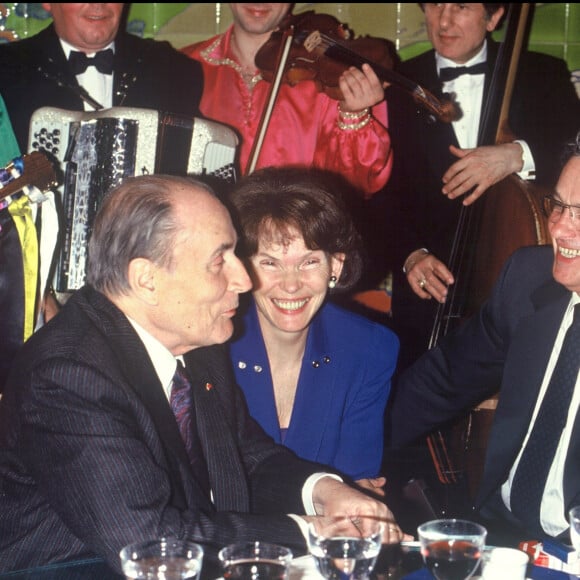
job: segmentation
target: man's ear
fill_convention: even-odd
[[[156,305],[158,301],[157,274],[157,267],[149,260],[145,258],[135,258],[129,263],[128,272],[128,279],[133,295],[147,304]]]
[[[493,32],[498,26],[506,10],[502,7],[499,7],[492,15],[489,19],[486,28],[489,33]]]

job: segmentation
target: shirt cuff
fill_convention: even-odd
[[[301,517],[297,515],[293,514],[288,514],[288,516],[294,520],[298,525],[302,534],[303,535],[306,542],[308,542],[308,522],[307,522]]]
[[[342,478],[335,474],[321,472],[315,473],[308,477],[302,489],[302,499],[305,509],[306,515],[317,515],[314,505],[313,498],[313,490],[317,482],[324,477],[330,477],[338,481],[343,481]]]
[[[528,145],[525,141],[521,140],[515,140],[514,142],[519,144],[522,148],[523,152],[522,156],[523,162],[523,166],[521,171],[516,174],[523,180],[531,180],[535,179],[535,165],[533,157],[530,149]]]

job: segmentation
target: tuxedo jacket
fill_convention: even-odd
[[[384,412],[396,363],[399,344],[396,335],[385,327],[330,303],[325,303],[310,323],[290,424],[283,443],[303,458],[330,465],[355,479],[378,476],[381,466],[384,432]],[[231,357],[237,380],[245,394],[250,413],[274,440],[282,442],[274,395],[270,365],[257,314],[255,303],[252,299],[246,313],[236,320],[238,330],[230,344]]]
[[[147,108],[185,116],[201,116],[198,107],[203,89],[203,73],[200,65],[175,49],[167,42],[143,39],[125,32],[119,32],[115,40],[113,106]],[[0,92],[4,99],[22,152],[27,152],[30,120],[34,111],[43,106],[49,106],[76,111],[84,111],[83,102],[75,91],[79,84],[70,68],[53,24],[30,38],[0,45]]]
[[[498,493],[508,474],[523,443],[558,331],[571,297],[570,292],[552,278],[553,251],[551,245],[521,248],[508,260],[489,299],[476,315],[442,340],[439,345],[424,355],[401,375],[398,389],[389,404],[390,435],[393,446],[398,447],[409,443],[469,409],[499,390],[499,399],[487,447],[484,470],[476,503],[481,508]],[[575,423],[563,477],[565,510],[580,502],[580,413]]]
[[[383,204],[376,213],[383,216],[377,243],[373,243],[376,262],[390,268],[393,273],[392,311],[394,327],[401,339],[401,369],[427,349],[438,303],[433,300],[421,300],[412,291],[402,270],[405,259],[414,250],[424,247],[449,266],[454,236],[458,226],[462,199],[449,199],[441,193],[443,175],[457,159],[449,151],[449,145],[459,146],[452,124],[433,119],[430,113],[399,88],[392,85],[387,91],[386,98],[389,115],[389,127],[394,153],[393,171],[389,182],[375,203]],[[525,52],[521,55],[509,112],[509,125],[516,138],[523,139],[530,147],[536,166],[536,183],[547,188],[554,187],[561,168],[560,158],[566,142],[573,141],[580,126],[580,104],[566,64],[563,60],[539,53]],[[434,49],[401,63],[401,72],[442,100],[442,86],[437,74]],[[488,40],[488,71],[485,78],[483,104],[487,102],[499,45]],[[485,203],[485,195],[475,203]]]
[[[261,540],[290,546],[297,554],[306,549],[298,525],[284,513],[304,513],[301,492],[308,475],[330,469],[300,459],[283,446],[276,445],[249,416],[241,390],[236,386],[226,349],[219,346],[196,349],[183,357],[193,383],[195,418],[214,496],[213,504],[193,474],[172,410],[142,342],[124,315],[101,294],[89,287],[76,291],[59,314],[31,337],[20,351],[0,405],[0,572],[97,554],[119,570],[119,549],[131,542],[165,536],[183,537],[201,543],[205,549],[204,562],[214,560],[218,549],[231,542]]]
[[[456,229],[461,200],[451,200],[442,194],[442,176],[456,159],[449,151],[449,145],[459,146],[452,124],[433,119],[429,112],[399,88],[393,86],[388,89],[386,98],[389,115],[389,128],[396,157],[391,178],[385,189],[390,209],[392,203],[393,209],[389,221],[397,251],[397,270],[401,269],[404,259],[415,249],[426,247],[445,262],[448,260],[452,237]],[[566,143],[574,139],[580,125],[580,103],[565,62],[560,59],[539,53],[525,52],[521,55],[509,112],[509,126],[516,138],[526,141],[530,147],[536,166],[536,183],[549,187],[555,185],[561,169],[561,154]],[[439,98],[443,98],[440,80],[437,75],[434,49],[401,63],[401,72]],[[493,70],[497,58],[498,44],[488,40],[488,56],[482,109],[488,99]]]

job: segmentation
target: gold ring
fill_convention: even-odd
[[[427,279],[423,278],[418,282],[418,284],[421,289],[424,289],[425,286],[427,281],[425,280]]]

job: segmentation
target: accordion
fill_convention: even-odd
[[[88,243],[95,216],[105,195],[126,177],[152,173],[205,176],[214,181],[234,182],[238,139],[234,131],[224,125],[204,119],[178,116],[153,110],[127,107],[115,107],[98,111],[80,112],[47,107],[36,110],[31,119],[29,134],[29,151],[43,151],[56,160],[62,171],[58,211],[59,231],[54,287],[59,292],[70,292],[84,285]]]

